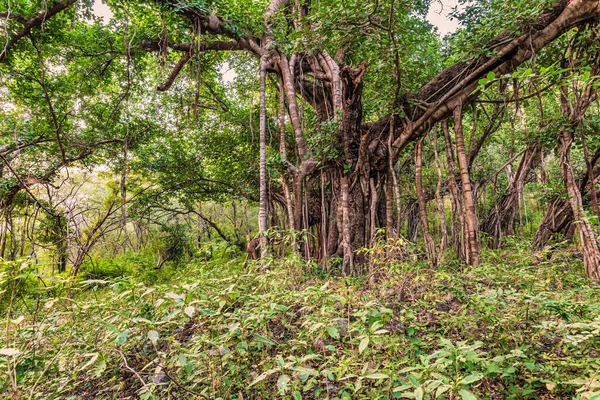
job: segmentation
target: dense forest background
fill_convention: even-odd
[[[171,0],[102,2],[111,15],[98,16],[99,0],[2,0],[0,7],[0,313],[5,316],[0,342],[0,394],[6,398],[293,399],[405,398],[424,399],[529,398],[600,399],[600,261],[598,181],[600,174],[600,2],[595,0],[461,0],[447,12],[460,28],[442,37],[426,15],[441,2],[426,0]]]

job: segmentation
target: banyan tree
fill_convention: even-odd
[[[486,39],[486,44],[454,59],[459,61],[441,69],[419,88],[418,68],[406,68],[414,51],[443,51],[438,48],[406,48],[405,36],[431,35],[424,17],[430,1],[379,0],[371,4],[307,0],[273,0],[258,13],[259,2],[239,3],[240,10],[213,2],[164,0],[131,5],[149,10],[157,19],[149,24],[155,34],[131,39],[130,51],[160,54],[169,69],[157,90],[167,93],[202,53],[244,52],[254,58],[258,66],[260,163],[259,218],[262,257],[270,251],[265,233],[274,222],[268,219],[276,202],[284,211],[281,215],[290,229],[313,234],[294,236],[290,248],[304,257],[324,260],[340,256],[345,275],[366,272],[367,256],[358,250],[372,245],[383,230],[387,239],[397,237],[404,208],[399,174],[413,174],[411,168],[400,168],[398,161],[410,153],[416,172],[411,178],[417,188],[412,210],[420,221],[430,263],[435,264],[446,247],[452,247],[464,262],[475,265],[480,262],[481,231],[492,237],[492,245],[497,247],[501,237],[514,233],[513,224],[522,202],[523,187],[543,161],[544,149],[534,140],[511,160],[519,164],[503,194],[497,197],[487,216],[478,215],[477,206],[481,183],[472,178],[472,165],[487,137],[493,136],[500,119],[507,118],[506,106],[497,101],[481,140],[475,144],[464,119],[484,90],[500,81],[498,93],[506,103],[517,104],[521,97],[536,97],[519,93],[514,74],[520,66],[567,34],[571,65],[590,64],[592,77],[598,73],[596,26],[600,15],[599,0],[562,0],[545,2],[501,32]],[[590,103],[596,99],[596,81],[574,87],[566,82],[570,73],[564,72],[559,83],[563,126],[555,135],[568,201],[554,201],[547,211],[564,227],[574,224],[584,250],[584,260],[589,277],[600,279],[600,255],[592,226],[585,221],[583,207],[588,192],[595,193],[593,164],[588,165],[591,174],[581,182],[571,169],[569,154],[574,137]],[[44,13],[23,22],[23,30],[13,34],[0,56],[0,60],[41,23],[73,5],[74,1],[58,1]],[[392,93],[380,93],[388,111],[385,115],[365,108],[363,94],[377,95],[379,81],[367,79],[369,69],[383,65],[386,71],[379,71]],[[444,222],[442,231],[451,230],[451,243],[437,244],[429,231],[427,202],[433,199]],[[439,170],[436,194],[423,191],[420,166],[430,162]],[[269,135],[278,141],[280,168],[267,171],[267,142]],[[445,197],[449,198],[453,214],[446,226]],[[448,178],[442,176],[439,159],[445,155]],[[542,230],[553,229],[545,218],[538,235],[550,236]],[[278,93],[277,102],[267,102],[267,91]],[[435,162],[423,154],[435,146]],[[198,62],[196,76],[200,83],[202,72]],[[278,179],[273,179],[272,171],[279,171]],[[278,127],[274,136],[271,125]],[[177,55],[177,62],[167,62]]]

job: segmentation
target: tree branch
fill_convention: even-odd
[[[27,21],[23,18],[19,17],[18,21],[24,24],[23,29],[15,34],[7,43],[0,53],[0,62],[4,60],[8,53],[16,44],[20,40],[24,37],[30,35],[33,29],[43,24],[47,20],[76,3],[76,0],[61,0],[54,4],[46,10],[40,11],[37,16]]]
[[[429,102],[427,109],[421,112],[414,113],[413,119],[405,121],[404,128],[394,142],[394,160],[398,157],[400,151],[410,142],[426,132],[428,127],[441,120],[448,117],[454,108],[460,105],[466,105],[475,99],[478,95],[473,93],[479,85],[478,80],[492,71],[498,76],[511,73],[521,64],[541,49],[569,30],[581,23],[597,17],[600,11],[600,5],[598,0],[559,0],[552,9],[542,14],[533,25],[523,27],[519,32],[527,32],[510,39],[503,39],[500,46],[494,56],[482,56],[472,62],[461,61],[443,71],[425,86],[416,97],[421,100]],[[496,38],[507,36],[505,32]]]

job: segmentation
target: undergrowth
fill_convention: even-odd
[[[240,262],[192,262],[172,273],[169,279],[149,286],[140,279],[119,277],[73,281],[66,278],[42,276],[26,263],[6,265],[1,280],[3,312],[10,317],[2,336],[0,367],[5,372],[0,390],[7,399],[17,391],[22,398],[49,399],[191,399],[195,398],[236,399],[292,398],[297,399],[386,399],[390,398],[493,399],[600,399],[600,289],[586,279],[578,254],[567,250],[532,256],[526,247],[515,242],[510,249],[499,252],[486,251],[484,265],[469,268],[450,261],[434,271],[419,261],[387,265],[377,279],[353,278],[314,273],[314,267],[293,258],[242,267]]]

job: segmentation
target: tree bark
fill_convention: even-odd
[[[573,214],[569,203],[564,197],[558,197],[551,202],[548,206],[545,214],[535,234],[532,247],[534,251],[541,251],[544,247],[554,235],[562,235],[567,238],[571,238],[573,231]],[[595,184],[591,184],[591,180],[595,182],[596,178],[599,174],[599,171],[593,170],[597,162],[600,158],[600,149],[595,153],[587,167],[588,168],[579,184],[579,190],[582,195],[583,205],[589,204],[591,196],[588,192],[595,189]]]
[[[465,249],[464,228],[464,216],[460,193],[456,177],[456,168],[452,140],[450,136],[448,125],[448,120],[442,121],[442,129],[444,133],[446,158],[449,172],[448,183],[452,210],[451,227],[452,244],[456,255],[462,260],[466,259]]]
[[[434,241],[429,230],[429,224],[426,206],[426,200],[423,192],[422,173],[422,150],[424,138],[417,141],[415,149],[415,176],[416,190],[419,206],[419,212],[422,230],[426,249],[426,253],[430,266],[434,269],[437,265],[437,258],[435,242]]]
[[[588,278],[600,281],[600,249],[598,246],[594,232],[585,214],[583,207],[581,194],[575,180],[574,172],[570,160],[570,152],[573,139],[573,134],[566,130],[562,130],[559,135],[559,140],[558,147],[562,174],[567,191],[576,226],[579,233],[584,256],[584,264]]]
[[[343,274],[346,275],[353,274],[354,270],[354,253],[351,245],[350,222],[349,199],[349,195],[348,180],[347,176],[341,176],[341,193],[342,197],[340,207],[341,207],[342,221],[342,233],[343,255]]]
[[[465,217],[465,227],[467,247],[467,257],[465,261],[471,265],[475,265],[479,264],[479,256],[480,250],[477,237],[478,233],[476,209],[472,188],[463,134],[462,121],[462,106],[458,105],[454,111],[455,134],[456,140],[456,147],[462,186],[462,193]]]
[[[268,194],[267,183],[266,160],[266,81],[266,75],[267,61],[265,55],[260,60],[259,85],[260,100],[259,141],[260,152],[259,171],[259,178],[260,182],[259,195],[259,202],[258,221],[261,249],[261,258],[265,258],[268,254],[268,243],[266,233],[268,226],[267,222],[268,216]]]
[[[433,129],[433,137],[434,161],[438,178],[435,195],[437,207],[437,211],[440,222],[440,230],[441,234],[439,250],[440,255],[438,256],[442,257],[443,253],[448,247],[448,236],[446,220],[446,215],[442,193],[443,176],[439,160],[438,147],[438,140],[437,129]]]

